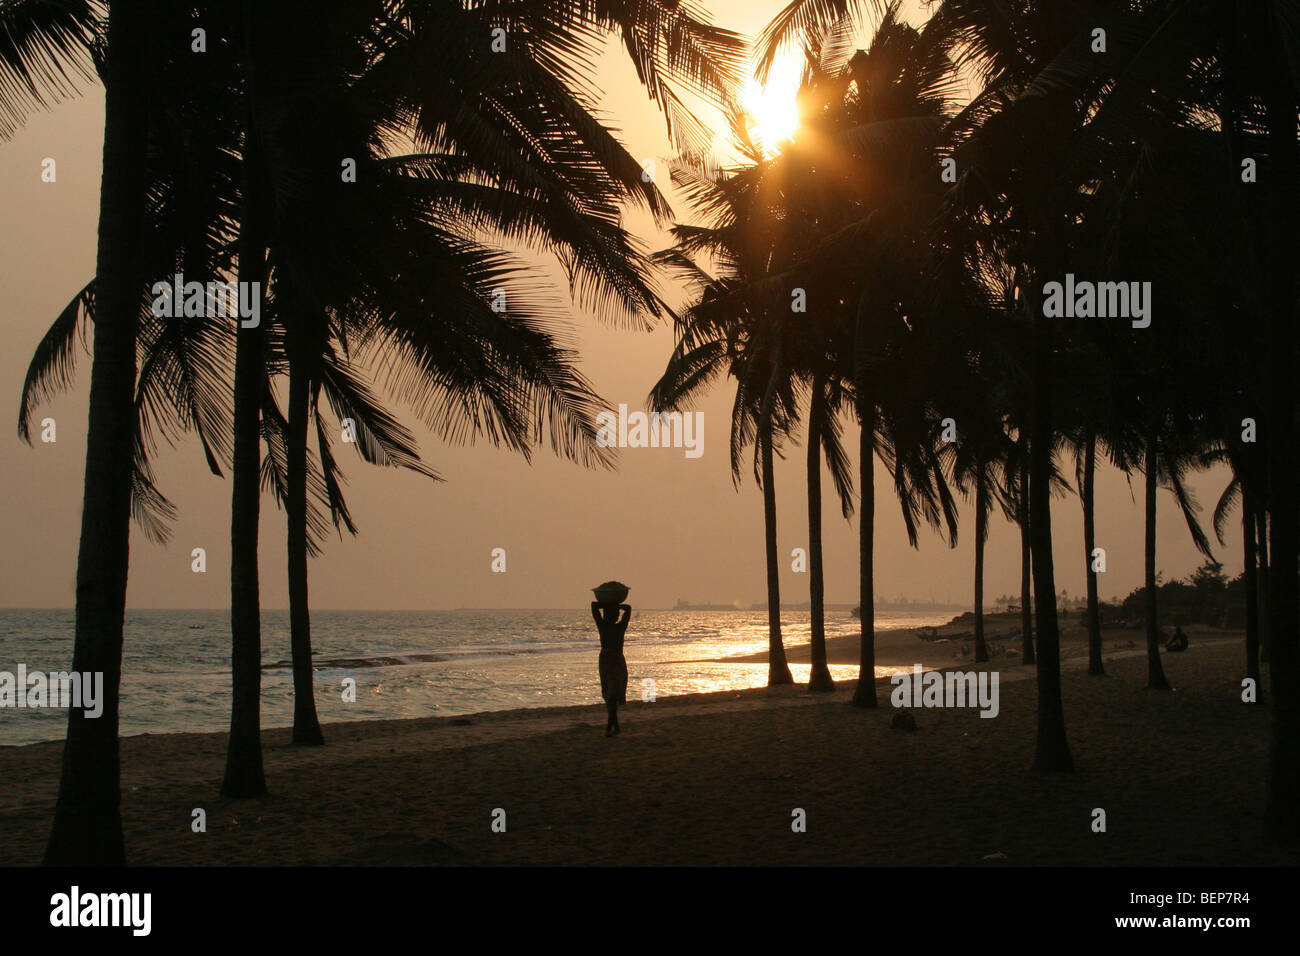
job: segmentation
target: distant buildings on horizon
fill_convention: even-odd
[[[911,601],[904,596],[892,601],[877,598],[873,606],[878,610],[969,610],[968,605],[925,601]],[[766,601],[753,603],[746,607],[739,602],[732,604],[691,603],[685,599],[679,599],[672,609],[682,611],[710,611],[715,610],[736,611],[741,610],[766,611],[768,606]],[[848,611],[856,611],[859,605],[852,603],[824,603],[825,610]],[[781,610],[811,610],[810,601],[796,603],[781,603]]]

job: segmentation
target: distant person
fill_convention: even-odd
[[[592,614],[599,632],[601,647],[598,665],[602,696],[607,708],[606,737],[620,733],[617,710],[620,704],[626,704],[626,691],[628,679],[627,667],[623,652],[624,636],[630,619],[631,607],[627,604],[603,604],[593,601],[591,605]]]
[[[1188,647],[1189,642],[1186,635],[1181,629],[1181,627],[1176,625],[1174,634],[1165,645],[1167,651],[1174,652],[1184,652]]]

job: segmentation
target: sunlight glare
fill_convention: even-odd
[[[799,125],[797,98],[801,70],[797,58],[777,58],[764,85],[751,77],[741,95],[741,105],[748,117],[748,128],[757,145],[768,156],[776,155],[780,144],[792,138]]]

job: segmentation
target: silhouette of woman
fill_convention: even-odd
[[[598,665],[602,696],[607,708],[606,736],[612,736],[620,732],[616,707],[626,703],[626,690],[628,678],[627,666],[623,653],[624,637],[632,610],[629,604],[605,605],[593,601],[591,605],[592,614],[599,632],[601,647]]]

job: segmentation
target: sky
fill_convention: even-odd
[[[721,380],[695,409],[703,415],[703,454],[689,458],[681,448],[621,448],[616,472],[586,471],[541,449],[530,463],[487,444],[457,448],[441,442],[405,412],[427,461],[447,479],[441,483],[344,455],[348,495],[360,536],[330,539],[311,567],[311,606],[321,609],[582,608],[598,583],[615,577],[632,587],[628,602],[644,608],[669,607],[676,601],[749,604],[765,600],[762,500],[748,470],[738,489],[731,478],[727,447],[732,383]],[[22,132],[0,148],[0,310],[0,409],[14,427],[27,363],[48,326],[93,273],[103,125],[103,91],[98,89],[30,118]],[[26,446],[11,429],[0,440],[0,607],[71,607],[74,603],[90,360],[80,354],[76,387],[38,410],[55,421],[57,441]],[[230,483],[209,473],[195,441],[163,452],[156,466],[160,487],[181,510],[167,547],[132,534],[128,605],[137,608],[228,608]],[[882,466],[877,462],[876,588],[880,597],[970,605],[973,593],[972,511],[966,504],[955,549],[929,531],[912,550]],[[613,329],[575,306],[571,332],[582,370],[611,409],[648,410],[647,394],[663,370],[674,341],[666,325],[647,333]],[[1143,581],[1141,484],[1105,465],[1097,476],[1097,542],[1108,553],[1101,598],[1123,597]],[[616,49],[601,62],[606,118],[638,159],[669,156],[662,120]],[[791,446],[776,473],[783,602],[808,601],[808,575],[792,570],[791,549],[808,546],[803,448]],[[857,602],[857,528],[826,495],[823,530],[827,603]],[[1057,587],[1077,596],[1084,591],[1084,555],[1080,501],[1071,495],[1053,503]],[[284,513],[263,496],[260,551],[263,608],[287,607]],[[1167,579],[1188,576],[1201,562],[1170,492],[1160,490],[1156,564]],[[995,517],[986,550],[985,602],[1019,590],[1019,536],[1015,526]],[[714,22],[752,36],[783,7],[781,0],[712,0]],[[1204,507],[1204,524],[1229,476],[1219,468],[1193,477],[1191,484]],[[1215,554],[1232,576],[1242,569],[1238,524]],[[633,216],[643,240],[656,250],[669,244],[666,236]],[[57,181],[41,182],[42,159],[56,159]],[[206,572],[192,571],[192,548],[206,551]],[[495,548],[505,551],[505,572],[493,571]],[[714,148],[726,160],[725,127]],[[847,446],[856,451],[855,426],[846,429]],[[684,220],[690,213],[679,200],[673,210]]]

